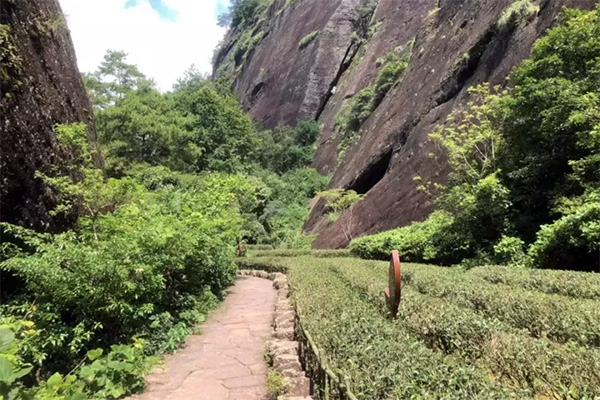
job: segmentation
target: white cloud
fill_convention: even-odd
[[[224,29],[217,26],[218,4],[224,0],[162,0],[168,7],[177,12],[177,20],[173,22],[161,18],[147,1],[140,1],[137,6],[125,9],[126,0],[59,0],[66,16],[76,50],[79,67],[82,72],[90,72],[96,69],[108,49],[125,51],[129,54],[128,61],[137,65],[144,74],[155,79],[161,90],[170,90],[173,84],[191,64],[195,64],[200,71],[210,73],[212,69],[211,62],[213,51],[225,33]]]

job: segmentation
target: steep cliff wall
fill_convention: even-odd
[[[48,211],[53,205],[53,193],[34,177],[35,171],[48,173],[52,164],[62,156],[56,152],[55,125],[82,122],[88,124],[90,141],[96,143],[92,108],[81,79],[76,62],[75,53],[65,19],[57,0],[2,0],[0,4],[0,157],[1,177],[0,220],[40,230],[59,228],[69,221],[56,221],[51,225]]]
[[[268,128],[283,124],[291,125],[302,120],[316,119],[325,104],[331,89],[356,50],[352,36],[361,13],[374,0],[333,0],[329,1],[313,0],[275,0],[258,13],[257,20],[248,28],[230,30],[215,60],[215,73],[219,76],[228,75],[234,79],[233,89],[254,118]],[[301,41],[311,34],[315,36],[311,42],[301,46]]]
[[[431,199],[417,189],[416,176],[427,182],[444,182],[449,170],[443,153],[428,140],[429,133],[455,109],[464,105],[468,97],[467,88],[483,82],[504,85],[511,69],[529,55],[532,43],[554,24],[563,6],[591,9],[596,0],[545,0],[537,1],[491,0],[378,0],[370,21],[370,28],[365,35],[356,35],[357,19],[368,2],[304,0],[290,3],[275,2],[264,26],[269,26],[264,36],[240,62],[235,74],[234,90],[254,117],[268,126],[293,123],[299,119],[318,118],[323,129],[313,166],[323,173],[333,174],[332,187],[352,189],[367,196],[333,224],[323,217],[324,201],[316,201],[305,231],[319,234],[315,247],[343,247],[353,237],[398,227],[426,217],[432,209]],[[375,83],[388,53],[411,48],[410,62],[403,75],[398,78],[380,103],[361,124],[350,146],[340,153],[342,135],[336,121],[362,90]],[[328,32],[303,51],[297,44],[302,35],[317,30]],[[235,49],[238,32],[232,32],[221,53],[221,60]]]

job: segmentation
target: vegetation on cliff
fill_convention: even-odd
[[[377,61],[379,68],[374,84],[363,89],[348,101],[340,110],[337,114],[335,123],[336,133],[339,137],[340,141],[338,148],[338,161],[342,160],[348,150],[349,150],[357,143],[360,138],[360,129],[365,122],[382,102],[389,91],[401,80],[404,73],[408,67],[411,59],[414,41],[404,47],[400,46],[387,54]]]
[[[600,68],[600,8],[593,11],[564,10],[561,24],[534,45],[531,59],[525,61],[509,76],[514,88],[503,91],[482,86],[471,90],[472,99],[465,110],[459,110],[450,117],[446,125],[430,136],[446,153],[453,171],[446,187],[433,187],[429,182],[421,182],[421,191],[442,191],[436,201],[438,210],[424,222],[377,235],[355,240],[350,246],[356,254],[370,258],[386,258],[392,248],[400,248],[407,260],[449,264],[464,262],[471,264],[493,263],[526,265],[541,268],[557,268],[598,271],[600,244],[600,140],[600,109],[598,72]]]

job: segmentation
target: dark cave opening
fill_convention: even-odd
[[[368,166],[353,183],[347,190],[355,190],[358,194],[365,194],[368,192],[384,178],[390,164],[393,152],[392,149],[390,149],[381,155],[378,160]]]

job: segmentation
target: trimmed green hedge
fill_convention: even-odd
[[[499,275],[505,282],[540,282],[541,276],[532,281],[526,270],[503,269],[504,274],[496,275],[492,267],[471,269],[445,268],[415,264],[403,264],[404,289],[398,321],[388,321],[383,291],[387,286],[389,263],[348,258],[320,258],[307,256],[296,258],[249,258],[244,261],[246,268],[259,269],[265,264],[288,272],[292,289],[292,297],[297,306],[304,324],[325,354],[328,363],[351,377],[353,393],[364,399],[397,397],[502,398],[556,397],[561,398],[591,398],[600,392],[600,350],[595,346],[598,320],[593,301],[584,299],[588,294],[600,289],[600,282],[591,280],[582,293],[572,290],[574,282],[584,280],[588,274],[571,272],[543,271],[554,281],[553,286],[511,287],[493,279]],[[437,393],[430,388],[443,384],[437,367],[432,369],[428,363],[441,363],[455,384]],[[581,298],[545,294],[539,288],[585,296]],[[397,368],[409,368],[398,375],[387,369],[386,362]],[[408,367],[403,364],[404,357],[417,357],[418,361]],[[462,380],[465,375],[473,376],[470,386]],[[484,386],[488,391],[484,395],[477,391]],[[376,376],[392,376],[382,382]]]

